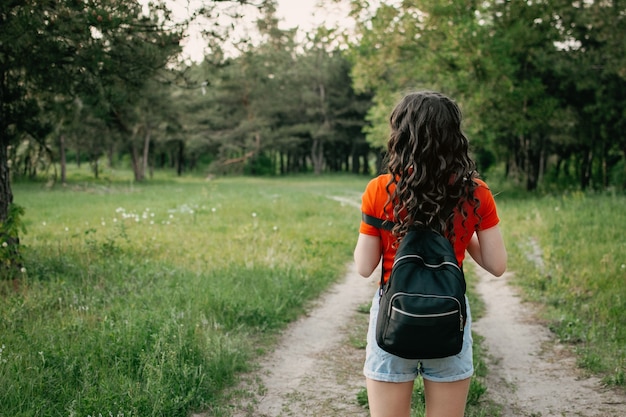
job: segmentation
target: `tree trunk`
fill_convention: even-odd
[[[65,138],[64,134],[61,134],[59,138],[59,150],[60,156],[59,154],[61,169],[61,182],[62,184],[66,184],[66,174],[67,166],[65,146]]]
[[[151,136],[151,130],[149,125],[147,125],[144,137],[143,154],[141,168],[142,172],[141,173],[142,179],[145,178],[146,173],[148,170],[148,163],[149,151]]]
[[[279,152],[278,157],[279,173],[280,175],[284,175],[285,173],[285,156],[284,152],[280,151]]]
[[[323,160],[323,143],[321,139],[314,138],[312,144],[311,157],[314,169],[314,173],[319,176],[322,172]]]
[[[353,146],[352,155],[352,168],[351,172],[354,174],[359,174],[360,172],[360,156],[358,150],[356,146]]]
[[[535,139],[529,133],[526,143],[526,162],[525,160],[526,168],[526,187],[527,191],[533,191],[537,189],[541,175],[543,155],[542,145],[542,141]]]
[[[369,155],[369,151],[365,151],[362,156],[363,160],[363,168],[361,173],[365,175],[369,175],[370,173]]]
[[[143,179],[141,171],[141,164],[140,160],[139,153],[134,143],[133,144],[131,140],[130,148],[131,154],[131,158],[133,170],[135,181],[142,181]]]
[[[178,149],[176,160],[177,176],[181,176],[183,172],[184,158],[184,152],[185,146],[184,141],[180,140],[178,143]]]
[[[623,179],[622,189],[626,189],[626,162],[624,165],[624,170],[623,175],[624,173]],[[626,161],[626,147],[625,147],[622,149],[624,161]]]
[[[108,168],[110,168],[110,169],[114,168],[114,156],[115,152],[114,145],[112,144],[110,146],[109,145],[107,150]]]
[[[591,182],[592,163],[593,157],[593,152],[589,149],[585,149],[580,157],[582,157],[580,169],[580,185],[582,190],[586,190],[589,186]]]
[[[94,156],[92,160],[92,167],[95,179],[98,179],[99,177],[99,168],[98,157],[96,156]]]
[[[13,200],[13,196],[10,181],[10,173],[8,163],[8,148],[5,142],[7,138],[3,138],[2,143],[0,146],[0,223],[4,223],[7,219],[9,214],[9,207]]]
[[[0,257],[0,279],[14,279],[19,276],[19,272],[22,265],[19,236],[14,225],[10,226],[11,223],[15,224],[20,221],[19,217],[23,215],[23,209],[12,210],[13,196],[11,186],[10,172],[8,160],[8,139],[6,130],[0,130],[0,147],[0,241],[7,244]]]

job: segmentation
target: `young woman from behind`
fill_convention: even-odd
[[[363,195],[362,204],[363,213],[398,223],[391,232],[361,222],[359,235],[354,253],[354,257],[358,272],[368,278],[382,260],[384,280],[388,279],[398,243],[412,225],[424,225],[441,230],[453,245],[458,263],[462,265],[466,251],[482,268],[499,277],[506,270],[507,254],[499,227],[499,220],[494,199],[485,182],[479,179],[468,151],[468,141],[461,129],[461,111],[453,100],[438,92],[425,91],[407,94],[392,111],[390,118],[391,133],[388,142],[387,162],[388,172],[370,181]],[[372,303],[364,369],[371,417],[409,417],[414,380],[419,376],[423,377],[427,417],[463,417],[473,369],[470,303],[465,324],[463,348],[459,354],[439,359],[409,360],[387,353],[378,346],[375,339],[375,331],[380,292],[376,291]]]

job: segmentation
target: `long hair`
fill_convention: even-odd
[[[454,101],[442,94],[430,91],[409,93],[400,101],[391,113],[390,120],[391,134],[388,142],[387,167],[392,179],[387,185],[388,199],[386,207],[392,203],[394,216],[397,224],[392,231],[400,240],[412,226],[427,226],[446,234],[450,240],[454,242],[453,219],[454,215],[453,208],[458,207],[465,221],[467,214],[463,210],[463,202],[471,201],[475,213],[479,203],[473,195],[477,185],[473,180],[477,175],[474,162],[469,155],[469,143],[461,128],[462,115],[460,109]],[[395,189],[390,193],[391,184],[395,184]]]

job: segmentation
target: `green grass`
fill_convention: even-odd
[[[26,270],[16,292],[11,281],[0,281],[0,415],[5,416],[187,416],[190,410],[206,410],[264,348],[281,328],[304,312],[308,303],[344,273],[357,236],[359,209],[328,198],[335,195],[357,202],[368,179],[357,177],[323,178],[302,177],[290,179],[169,180],[145,184],[116,183],[47,188],[41,184],[15,184],[15,201],[26,209],[25,221],[28,233],[21,238]]]
[[[515,282],[522,286],[528,298],[543,305],[542,313],[550,328],[561,341],[571,346],[577,357],[579,366],[603,377],[606,384],[625,386],[626,358],[626,327],[623,320],[626,308],[626,196],[616,194],[571,192],[556,196],[530,197],[524,199],[500,197],[499,204],[502,224],[510,255],[510,269],[515,271]]]
[[[104,172],[99,182],[74,173],[68,186],[25,183],[14,184],[15,202],[26,209],[24,220],[28,233],[21,236],[26,270],[16,289],[13,282],[0,280],[0,411],[0,416],[187,416],[190,411],[207,409],[223,400],[222,392],[266,350],[280,329],[306,311],[308,304],[344,273],[346,263],[350,261],[358,229],[359,209],[328,197],[340,197],[358,204],[368,178],[350,176],[318,177],[305,176],[275,179],[225,178],[209,181],[191,178],[175,179],[163,176],[144,184],[133,183],[127,173]],[[533,299],[546,304],[545,316],[551,328],[577,351],[581,365],[604,376],[608,383],[624,385],[626,330],[621,324],[626,300],[624,245],[624,196],[573,193],[558,197],[507,198],[506,193],[497,198],[515,279]],[[475,343],[476,377],[471,388],[468,416],[494,416],[496,406],[484,401],[482,378],[486,371],[479,342]],[[420,385],[416,385],[415,416],[421,414]],[[480,303],[470,291],[474,317],[480,316]],[[362,339],[353,335],[350,342],[362,347]]]

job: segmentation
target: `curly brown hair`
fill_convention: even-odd
[[[408,93],[397,105],[391,113],[390,122],[391,131],[386,159],[387,168],[392,178],[387,185],[388,199],[385,207],[392,204],[396,225],[393,230],[394,235],[400,240],[412,226],[426,226],[446,234],[450,240],[454,241],[453,221],[454,213],[452,209],[457,206],[464,219],[468,216],[463,210],[463,203],[469,200],[476,214],[479,202],[474,198],[474,191],[478,185],[472,180],[477,177],[474,161],[469,157],[469,142],[461,128],[462,115],[458,105],[451,99],[440,93],[431,91]],[[395,184],[395,189],[390,193],[391,184]]]

